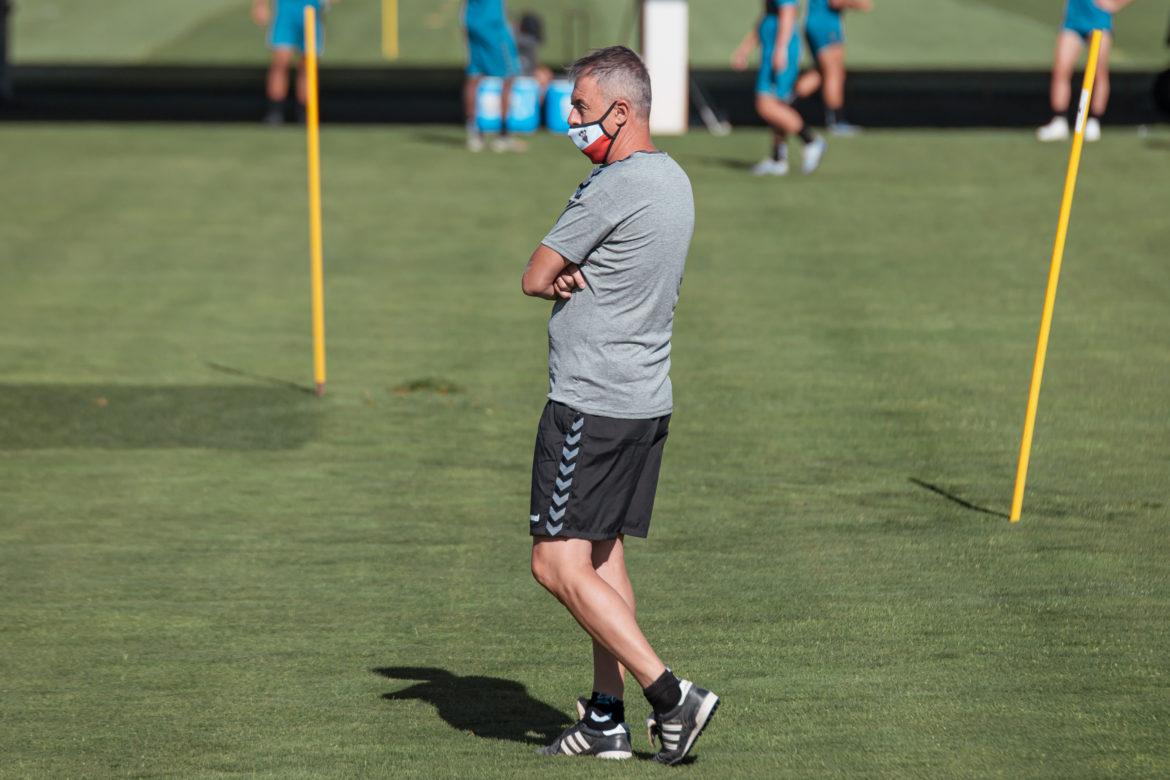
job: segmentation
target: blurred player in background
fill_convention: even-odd
[[[750,55],[758,44],[761,48],[761,57],[757,80],[755,105],[758,114],[773,130],[772,154],[751,169],[754,175],[785,175],[789,168],[787,146],[788,134],[799,135],[805,143],[801,170],[808,175],[820,165],[827,143],[809,131],[800,115],[791,105],[798,73],[800,57],[800,40],[796,33],[798,11],[797,0],[765,0],[764,13],[754,29],[748,33],[732,55],[731,64],[737,70],[746,70]]]
[[[517,31],[516,40],[520,63],[520,74],[537,80],[542,96],[553,78],[552,69],[540,63],[539,48],[544,43],[543,20],[539,15],[528,11],[521,16]]]
[[[468,149],[476,153],[484,148],[484,141],[476,120],[476,97],[480,79],[487,76],[503,78],[501,97],[501,135],[491,143],[494,151],[524,151],[526,145],[508,134],[506,119],[508,115],[512,79],[520,73],[520,63],[516,43],[507,19],[503,0],[466,0],[464,11],[464,24],[467,37],[469,62],[464,90],[464,99]]]
[[[846,10],[869,12],[872,8],[872,0],[809,0],[805,26],[805,38],[815,62],[815,68],[801,75],[794,90],[799,98],[806,98],[821,88],[825,111],[825,124],[829,132],[836,135],[853,135],[859,129],[846,121],[844,109],[844,88],[846,76],[845,49],[842,15]]]
[[[285,118],[284,109],[289,90],[289,68],[295,62],[297,70],[296,93],[299,120],[303,121],[305,103],[307,95],[303,57],[305,46],[304,11],[306,7],[313,7],[317,13],[316,36],[318,54],[324,49],[324,12],[330,0],[253,0],[251,14],[253,21],[259,26],[268,28],[268,45],[272,52],[272,58],[267,78],[267,96],[269,104],[264,120],[267,124],[276,125],[282,124]]]
[[[1043,142],[1061,141],[1070,138],[1070,128],[1067,114],[1071,98],[1071,82],[1074,68],[1084,45],[1089,40],[1093,30],[1100,29],[1103,33],[1095,83],[1091,101],[1090,116],[1085,127],[1085,141],[1098,141],[1101,134],[1100,119],[1105,112],[1110,95],[1109,58],[1112,40],[1112,15],[1128,5],[1131,0],[1067,0],[1064,20],[1056,44],[1050,94],[1050,101],[1054,115],[1051,121],[1037,130],[1037,138]]]

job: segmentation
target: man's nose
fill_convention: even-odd
[[[583,124],[583,119],[578,109],[574,107],[571,110],[568,116],[567,120],[570,125],[578,125]]]

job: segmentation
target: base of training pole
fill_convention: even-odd
[[[325,383],[315,383],[315,395],[318,397],[323,397],[325,394]]]

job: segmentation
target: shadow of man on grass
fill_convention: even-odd
[[[523,684],[507,679],[479,676],[458,676],[444,669],[427,667],[382,667],[371,670],[376,674],[395,680],[420,681],[413,685],[395,692],[382,694],[382,699],[393,701],[414,700],[426,701],[436,708],[440,717],[454,728],[484,738],[506,740],[535,745],[546,745],[557,737],[572,721],[565,713],[529,695]]]

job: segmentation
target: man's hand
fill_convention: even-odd
[[[572,292],[576,289],[584,287],[584,279],[578,266],[544,244],[540,244],[533,253],[522,275],[521,288],[525,295],[552,300],[571,297]]]
[[[251,20],[258,26],[263,27],[267,27],[271,20],[271,9],[268,0],[253,0],[251,11]]]
[[[579,266],[569,262],[553,282],[553,288],[559,298],[568,300],[576,292],[587,287],[584,276]]]

